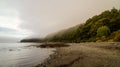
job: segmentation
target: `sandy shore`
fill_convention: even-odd
[[[120,43],[78,43],[76,44],[72,44],[72,45],[68,47],[64,47],[58,48],[56,52],[54,53],[56,54],[51,55],[51,57],[41,64],[35,67],[120,67]]]

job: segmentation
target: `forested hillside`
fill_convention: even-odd
[[[83,24],[78,25],[65,30],[60,31],[51,35],[49,35],[44,39],[48,41],[59,42],[94,42],[109,41],[120,41],[120,10],[114,8],[110,10],[107,10],[98,15],[96,15],[91,18],[90,18]]]

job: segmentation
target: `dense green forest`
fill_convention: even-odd
[[[120,10],[119,10],[115,8],[114,8],[110,10],[107,10],[98,15],[93,16],[93,17],[88,19],[84,24],[80,24],[75,26],[68,29],[63,30],[53,34],[48,35],[45,39],[45,40],[55,42],[100,42],[107,41],[111,42],[116,41],[120,41]]]

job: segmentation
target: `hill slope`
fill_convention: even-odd
[[[91,18],[90,18],[83,24],[78,25],[62,31],[60,31],[51,35],[48,35],[45,39],[49,41],[60,42],[91,42],[95,41],[93,42],[98,41],[120,41],[120,33],[119,35],[120,31],[120,10],[118,10],[114,8],[110,10],[107,10],[103,12],[100,15],[96,15]]]

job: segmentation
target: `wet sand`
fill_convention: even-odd
[[[68,47],[63,47],[57,48],[57,51],[49,58],[41,64],[40,64],[35,67],[120,67],[120,43],[107,43],[103,42],[105,43],[75,43]]]

